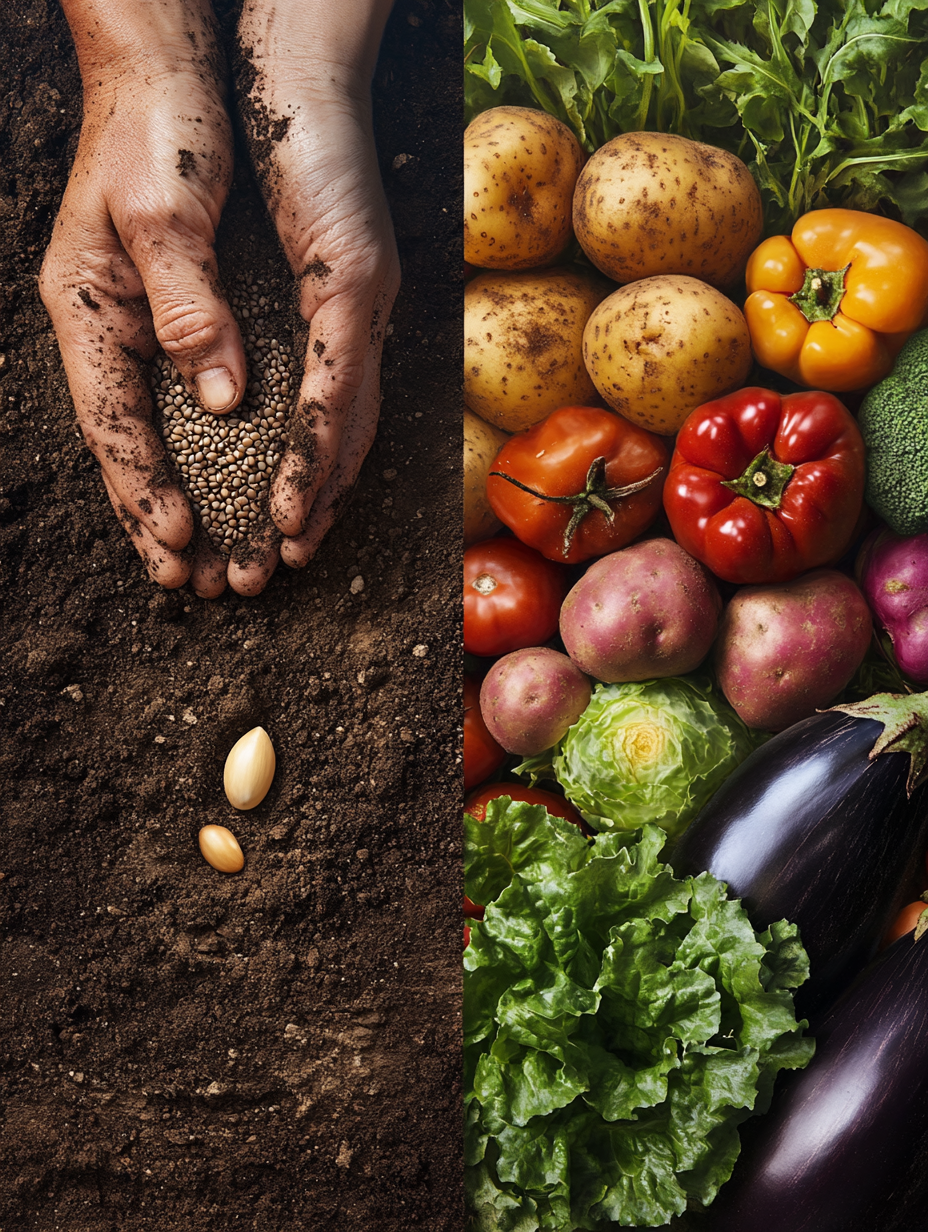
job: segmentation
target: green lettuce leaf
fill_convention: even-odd
[[[485,920],[473,923],[465,958],[465,1150],[468,1200],[473,1232],[502,1228],[525,1232],[662,1226],[693,1202],[708,1204],[731,1173],[739,1150],[738,1125],[755,1111],[766,1110],[777,1071],[806,1065],[814,1048],[794,1014],[792,994],[809,972],[795,926],[780,922],[758,935],[738,902],[709,874],[677,880],[659,858],[667,835],[652,824],[635,835],[609,833],[588,841],[573,827],[536,806],[501,799],[490,803],[484,823],[465,815],[465,892],[485,906]]]

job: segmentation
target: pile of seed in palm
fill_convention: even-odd
[[[233,288],[229,304],[241,330],[248,365],[249,383],[242,404],[230,415],[216,415],[199,408],[170,359],[162,354],[154,360],[152,380],[156,417],[168,454],[180,474],[182,484],[213,545],[226,556],[268,517],[268,500],[271,477],[287,443],[290,408],[297,391],[298,376],[288,329],[283,325],[279,302],[269,302],[264,281],[240,274]]]

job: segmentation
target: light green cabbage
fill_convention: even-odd
[[[598,686],[586,710],[554,751],[553,770],[565,793],[597,831],[617,829],[629,831],[651,822],[660,826],[676,839],[727,777],[757,745],[758,741],[705,676]]]
[[[484,823],[465,815],[465,893],[486,908],[483,922],[473,921],[464,960],[465,1162],[471,1232],[563,1232],[661,1226],[692,1203],[709,1204],[730,1174],[740,1149],[738,1125],[753,1113],[766,1111],[777,1071],[806,1065],[815,1047],[795,1018],[792,993],[808,976],[808,961],[794,926],[782,921],[756,934],[739,902],[727,899],[724,885],[707,873],[679,880],[657,859],[667,836],[656,826],[645,826],[636,843],[619,834],[600,835],[590,844],[575,827],[537,806],[502,799],[490,801]]]

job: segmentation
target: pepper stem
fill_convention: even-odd
[[[595,508],[606,517],[610,524],[614,523],[615,513],[609,502],[619,500],[644,489],[660,475],[664,468],[660,466],[645,478],[619,487],[608,487],[605,478],[606,460],[603,455],[593,460],[588,469],[584,489],[572,495],[562,496],[552,496],[536,490],[502,472],[490,472],[491,476],[502,478],[521,490],[539,499],[553,503],[573,506],[572,513],[565,531],[562,551],[565,558],[569,555],[575,534],[582,521]]]
[[[781,462],[772,456],[769,449],[763,449],[751,462],[740,477],[730,481],[722,481],[722,485],[762,507],[773,510],[779,509],[785,489],[791,478],[795,469],[791,464]]]
[[[854,717],[874,719],[884,725],[884,729],[869,754],[871,761],[885,752],[909,752],[910,766],[906,787],[908,796],[928,778],[928,693],[904,695],[881,693],[861,702],[831,707],[830,709]]]
[[[838,311],[846,289],[845,277],[850,267],[850,263],[841,270],[807,269],[802,287],[789,298],[801,311],[809,323],[832,320]]]

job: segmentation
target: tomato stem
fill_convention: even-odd
[[[615,512],[609,502],[619,500],[642,490],[655,480],[664,470],[662,465],[645,478],[620,487],[608,487],[605,476],[606,460],[603,455],[593,460],[588,469],[584,489],[572,495],[562,496],[553,496],[537,491],[505,473],[493,471],[489,475],[501,478],[536,498],[549,502],[573,506],[571,517],[565,531],[563,546],[563,554],[565,559],[569,554],[576,531],[583,520],[593,509],[600,510],[610,523],[614,522]]]

